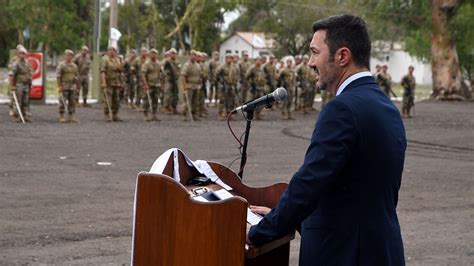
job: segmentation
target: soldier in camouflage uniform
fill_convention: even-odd
[[[118,59],[116,49],[113,47],[109,47],[107,50],[107,54],[102,57],[100,65],[101,79],[101,86],[103,94],[102,97],[104,113],[108,122],[113,121],[122,121],[118,116],[120,105],[119,95],[122,85],[122,66],[120,60]],[[112,118],[110,118],[109,107],[112,112]]]
[[[316,69],[317,68],[311,68],[310,66],[309,84],[309,88],[310,94],[309,99],[307,99],[307,105],[306,107],[310,110],[316,110],[313,106],[315,97],[319,90],[317,86],[317,83],[319,79],[319,75]]]
[[[179,90],[178,86],[179,74],[179,67],[176,61],[176,57],[177,53],[176,49],[172,48],[166,52],[166,58],[163,64],[164,86],[164,111],[168,113],[178,114],[177,108],[179,97]]]
[[[78,82],[80,86],[77,88],[76,101],[79,104],[79,93],[82,87],[83,106],[85,107],[89,106],[87,103],[87,99],[89,88],[89,73],[91,66],[91,60],[88,47],[87,46],[83,46],[80,53],[77,54],[74,58],[73,63],[77,66],[79,74],[78,78]]]
[[[65,110],[65,106],[67,103],[68,118],[68,122],[79,122],[75,116],[75,109],[77,100],[76,94],[79,93],[78,89],[80,85],[79,78],[79,71],[77,65],[73,61],[74,54],[72,50],[67,49],[65,52],[64,61],[59,64],[56,70],[56,75],[59,97],[59,123],[65,123],[66,121],[64,114]]]
[[[381,71],[381,72],[378,77],[380,77],[379,78],[378,82],[382,89],[389,99],[390,99],[391,93],[392,79],[390,75],[387,71],[388,70],[388,66],[386,64],[382,66]]]
[[[208,97],[209,103],[212,103],[213,100],[216,101],[217,95],[217,82],[215,77],[215,73],[219,65],[219,52],[215,51],[212,53],[212,57],[207,63],[209,71],[209,77],[208,77],[210,85]]]
[[[408,70],[408,74],[403,77],[401,81],[401,84],[404,89],[403,93],[402,108],[402,114],[403,118],[409,118],[413,117],[410,114],[411,109],[414,105],[414,98],[415,92],[416,82],[415,78],[413,74],[414,68],[413,66],[409,66]]]
[[[227,117],[228,113],[234,109],[236,103],[235,101],[237,85],[239,79],[238,68],[233,63],[233,54],[226,54],[226,55],[224,64],[220,65],[216,71],[216,78],[218,82],[219,86],[218,95],[219,102],[218,107],[218,114],[220,119],[223,120]]]
[[[151,49],[149,55],[149,59],[141,67],[141,79],[143,86],[143,97],[144,117],[145,121],[161,121],[157,116],[159,91],[160,92],[162,85],[162,68],[157,58],[159,52],[155,49]],[[149,117],[149,110],[151,113]]]
[[[190,60],[184,64],[181,70],[181,75],[182,87],[185,93],[184,100],[185,102],[183,114],[185,117],[186,122],[188,118],[188,104],[190,108],[192,116],[194,121],[200,121],[197,115],[199,104],[199,95],[201,91],[202,82],[201,81],[201,69],[197,61],[197,52],[193,50],[190,54]]]
[[[13,63],[18,59],[19,59],[19,52],[21,49],[25,49],[26,50],[23,45],[19,44],[16,47],[16,52],[15,56],[9,59],[8,68],[9,69],[11,69]],[[10,90],[9,89],[7,93],[10,101],[9,102],[9,114],[10,116],[14,116],[15,114],[14,110],[15,106],[14,100],[12,96],[12,94]]]
[[[13,94],[16,94],[20,108],[22,114],[27,122],[31,122],[31,114],[29,110],[29,94],[31,86],[32,80],[32,69],[29,62],[26,59],[27,50],[23,47],[19,47],[18,50],[17,57],[10,67],[9,75],[10,93],[13,99]],[[19,114],[17,108],[13,108],[13,116],[18,118]]]
[[[250,97],[250,86],[245,76],[251,64],[249,60],[249,56],[247,52],[244,52],[243,55],[242,60],[237,64],[239,71],[240,92],[241,96],[240,100],[242,103],[248,101]]]
[[[255,58],[254,64],[250,66],[245,75],[245,77],[250,87],[250,92],[251,96],[249,100],[254,99],[261,97],[265,94],[265,89],[266,83],[265,74],[262,67],[262,57],[259,56]],[[256,109],[256,119],[259,120],[264,119],[261,113],[262,109]]]
[[[277,61],[275,57],[276,56],[271,55],[269,61],[263,65],[263,70],[265,74],[266,83],[265,92],[266,94],[273,92],[276,88],[276,78],[277,74],[276,67],[275,65]]]
[[[126,94],[128,98],[128,105],[131,109],[135,109],[136,107],[134,103],[135,93],[135,84],[137,83],[136,76],[132,71],[132,65],[134,61],[136,58],[136,50],[132,49],[128,51],[128,53],[126,59],[124,60],[123,69],[124,74],[125,78],[126,88]]]
[[[142,96],[143,98],[142,92],[142,88],[143,84],[141,82],[140,77],[141,69],[141,65],[142,65],[146,62],[148,54],[148,49],[144,47],[143,46],[140,50],[140,56],[136,58],[135,59],[132,64],[132,68],[131,66],[132,73],[135,73],[137,82],[135,85],[135,104],[138,109],[140,107]]]
[[[199,66],[200,64],[201,70],[201,76],[202,74],[201,80],[202,84],[201,89],[199,102],[198,115],[200,117],[207,117],[208,110],[206,109],[205,102],[206,97],[207,93],[207,88],[206,86],[209,74],[208,64],[207,66],[206,61],[207,54],[202,52],[200,52],[198,56]]]
[[[283,102],[282,109],[282,118],[290,120],[293,119],[291,109],[292,104],[294,100],[296,85],[296,77],[294,69],[292,66],[292,60],[288,59],[284,68],[279,71],[278,76],[278,86],[281,86],[287,89],[288,97],[287,101]]]
[[[303,108],[304,103],[304,99],[305,93],[304,88],[302,88],[300,83],[297,82],[295,88],[295,92],[294,96],[295,102],[295,108],[294,106],[295,111],[300,110]],[[303,61],[303,59],[301,55],[297,55],[293,58],[295,59],[294,62],[293,68],[295,69],[301,65]]]
[[[303,110],[304,114],[308,114],[308,112],[311,107],[314,100],[314,96],[310,84],[311,69],[308,65],[309,57],[305,55],[302,62],[295,68],[297,85],[298,84],[300,89],[299,92],[301,95]],[[313,96],[313,100],[311,100],[312,94]]]

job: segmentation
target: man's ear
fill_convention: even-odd
[[[342,47],[337,50],[335,55],[336,63],[341,67],[346,67],[351,63],[352,59],[352,54],[350,50],[346,47]]]

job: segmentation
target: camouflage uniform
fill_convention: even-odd
[[[156,116],[157,111],[158,107],[158,101],[159,93],[161,88],[162,74],[161,65],[157,59],[154,63],[150,58],[141,67],[141,71],[142,81],[145,80],[149,87],[149,93],[146,93],[144,89],[143,94],[143,105],[145,118],[148,120],[158,120]],[[148,112],[151,104],[152,117],[153,118],[148,118]],[[151,103],[148,98],[148,94],[151,99]],[[145,84],[143,81],[143,85]]]
[[[376,73],[376,81],[385,94],[390,98],[391,88],[391,76],[387,73],[380,72]]]
[[[241,97],[240,101],[242,102],[246,102],[249,100],[250,96],[250,87],[249,83],[245,77],[247,72],[250,67],[250,61],[246,60],[248,61],[241,60],[238,64],[238,66],[240,77],[239,79],[241,88]]]
[[[188,115],[188,104],[189,104],[194,120],[198,120],[196,115],[198,111],[199,105],[199,101],[201,90],[202,83],[201,78],[201,69],[199,63],[195,62],[187,61],[184,65],[181,70],[181,74],[186,81],[186,88],[183,88],[187,94],[189,101],[190,102],[185,104],[183,115],[186,116]]]
[[[132,66],[134,58],[130,57],[127,57],[124,62],[123,69],[123,70],[125,77],[125,82],[127,86],[127,93],[129,105],[131,108],[135,108],[134,101],[133,103],[135,96],[135,85],[137,82],[136,76],[133,72],[132,70]]]
[[[408,74],[402,78],[401,84],[404,89],[403,93],[402,108],[402,113],[407,116],[410,114],[411,109],[414,105],[414,96],[416,84],[415,76]]]
[[[219,85],[218,96],[219,101],[218,110],[220,117],[228,116],[226,115],[235,108],[236,104],[236,93],[237,85],[239,78],[238,68],[234,64],[230,63],[225,63],[220,65],[216,71],[216,78]]]
[[[89,88],[89,74],[91,66],[91,59],[88,53],[84,56],[80,53],[75,56],[76,57],[72,60],[76,65],[78,69],[78,82],[81,88],[77,88],[76,100],[78,103],[80,90],[82,87],[82,93],[83,103],[87,105],[87,99]]]
[[[30,120],[29,109],[29,95],[32,79],[32,69],[29,63],[26,59],[21,58],[17,58],[11,65],[10,69],[9,74],[14,80],[13,86],[15,86],[15,91],[21,111],[27,121]],[[14,117],[19,115],[16,108],[13,108]]]
[[[210,84],[208,99],[210,103],[211,101],[212,103],[213,97],[216,98],[217,94],[218,86],[216,78],[216,71],[219,66],[220,65],[218,61],[216,61],[212,58],[208,61],[207,65],[209,73],[208,79]]]
[[[200,96],[199,101],[198,115],[202,117],[208,116],[207,115],[207,110],[205,107],[205,101],[207,92],[207,88],[206,84],[209,76],[209,70],[208,66],[205,62],[201,62],[200,64],[202,77],[202,83]]]
[[[138,80],[135,85],[135,103],[137,107],[140,106],[142,97],[143,85],[141,81],[140,80],[141,66],[146,62],[147,58],[144,58],[140,56],[133,61],[131,69],[134,74],[136,75],[136,79]]]
[[[104,55],[101,60],[100,67],[100,72],[105,73],[106,79],[106,88],[103,88],[104,92],[107,96],[107,99],[104,94],[102,101],[103,101],[104,114],[107,116],[109,115],[108,105],[106,104],[110,104],[111,110],[115,118],[118,113],[120,106],[119,94],[122,84],[122,76],[121,78],[122,67],[118,57],[109,58],[111,57]],[[106,101],[108,98],[108,103]],[[118,118],[114,120],[119,120]]]
[[[262,66],[258,66],[254,64],[250,66],[245,75],[245,77],[249,84],[250,88],[251,98],[256,99],[263,96],[265,92],[266,81]],[[261,109],[256,110],[256,118],[257,120],[261,119]]]
[[[311,68],[306,64],[302,63],[300,63],[295,69],[296,75],[296,79],[301,89],[299,90],[302,101],[299,102],[303,107],[304,112],[306,113],[306,108],[311,107],[313,102],[311,99],[312,93],[311,88],[309,83],[310,83]]]
[[[78,79],[79,73],[77,65],[74,63],[68,63],[64,61],[57,66],[56,73],[56,78],[62,89],[62,97],[59,98],[59,113],[62,117],[65,111],[65,102],[67,102],[67,109],[71,117],[75,113],[76,101],[78,92],[78,88],[76,88],[78,84]]]
[[[283,117],[288,119],[292,119],[291,112],[291,107],[294,100],[295,91],[296,87],[296,76],[293,68],[290,68],[286,66],[282,68],[278,74],[278,82],[280,86],[282,86],[287,89],[288,95],[288,100],[284,102],[283,101],[282,109],[282,113]]]
[[[263,65],[263,70],[265,74],[266,84],[265,89],[265,93],[269,93],[273,92],[276,88],[276,78],[277,74],[276,67],[270,62],[268,62]]]
[[[309,87],[309,91],[310,91],[309,95],[310,95],[307,100],[307,107],[313,110],[314,110],[313,106],[315,97],[318,92],[317,83],[319,79],[319,75],[317,71],[314,69],[310,67],[310,71],[308,83]]]
[[[179,74],[179,68],[178,64],[174,61],[168,58],[164,62],[163,66],[164,82],[164,108],[168,111],[172,111],[176,113],[179,97],[179,90],[178,86]]]

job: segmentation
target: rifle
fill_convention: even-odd
[[[70,113],[69,112],[66,102],[64,98],[64,96],[62,92],[58,93],[60,94],[60,99],[62,102],[65,109],[66,113]]]
[[[149,106],[149,110],[151,114],[152,111],[152,100],[150,95],[150,91],[148,90],[150,90],[149,88],[146,92],[149,104],[148,104]]]
[[[19,114],[21,120],[23,124],[25,124],[25,120],[20,106],[17,98],[16,91],[12,91],[13,98],[15,103],[15,105]]]
[[[186,88],[184,92],[186,101],[188,112],[188,114],[190,118],[191,122],[195,122],[194,121],[192,114],[191,108],[189,100],[188,91],[187,92]]]

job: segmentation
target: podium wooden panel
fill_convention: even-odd
[[[132,244],[132,264],[139,265],[203,265],[207,266],[236,265],[289,265],[289,243],[294,237],[294,233],[260,247],[250,246],[246,248],[245,241],[246,233],[249,227],[246,221],[248,204],[274,207],[277,203],[281,194],[287,187],[287,183],[278,183],[264,188],[253,188],[245,185],[233,171],[218,163],[209,162],[210,166],[222,181],[233,188],[232,192],[236,197],[225,200],[210,202],[200,202],[193,200],[190,191],[196,186],[185,186],[189,180],[198,174],[197,170],[187,164],[181,151],[178,155],[180,182],[172,179],[174,166],[172,155],[168,161],[163,174],[152,174],[143,172],[138,175],[136,189],[134,215],[134,228]],[[206,186],[211,189],[220,189],[218,185],[213,184]]]

